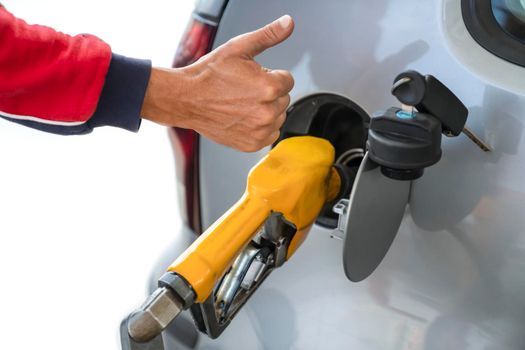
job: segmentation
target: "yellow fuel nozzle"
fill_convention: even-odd
[[[170,317],[151,315],[156,309],[163,310],[157,304],[175,305],[174,300],[187,307],[192,303],[202,304],[207,303],[202,312],[208,314],[195,319],[218,316],[216,327],[209,328],[209,322],[199,328],[215,338],[229,322],[225,301],[238,309],[245,302],[233,300],[234,294],[249,295],[275,265],[278,253],[285,260],[289,259],[302,243],[325,203],[334,200],[340,191],[341,179],[334,166],[334,147],[324,139],[307,136],[284,139],[253,167],[248,176],[246,190],[241,199],[198,238],[168,269],[168,281],[159,280],[160,287],[171,289],[180,297],[172,299],[160,292],[154,302],[147,303],[139,319],[149,320],[153,318],[170,320],[175,317],[181,307],[170,306],[175,311]],[[265,225],[277,212],[286,229],[281,237],[268,238],[273,235]],[[156,323],[153,329],[160,328]]]
[[[333,168],[335,152],[333,146],[326,140],[314,137],[306,136],[289,138],[282,141],[254,166],[248,176],[246,191],[239,201],[207,230],[169,267],[168,271],[176,273],[184,278],[192,287],[196,294],[196,302],[205,302],[217,282],[232,264],[234,260],[250,241],[272,212],[282,213],[285,219],[294,225],[297,231],[289,246],[287,259],[293,254],[305,237],[310,227],[314,222],[325,203],[335,198],[340,189],[340,178]]]

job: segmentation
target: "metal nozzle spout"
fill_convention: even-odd
[[[140,309],[131,314],[128,320],[128,332],[131,338],[137,342],[141,343],[150,341],[158,335],[181,313],[184,308],[183,301],[174,293],[169,289],[165,287],[161,287],[156,290],[145,302]]]

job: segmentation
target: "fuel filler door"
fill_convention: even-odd
[[[465,128],[468,111],[461,101],[444,85],[431,75],[424,76],[414,71],[406,71],[395,78],[391,92],[401,103],[401,108],[393,107],[376,114],[371,118],[366,145],[366,152],[357,172],[349,198],[340,200],[334,207],[334,211],[339,214],[339,223],[334,235],[342,238],[344,242],[343,259],[345,274],[349,280],[357,282],[367,278],[376,268],[384,258],[398,231],[409,201],[412,182],[423,176],[425,168],[431,166],[439,161],[442,155],[441,146],[442,135],[453,138],[463,132],[485,151],[489,151],[488,147],[469,130]]]

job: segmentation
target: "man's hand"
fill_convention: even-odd
[[[295,82],[288,71],[266,69],[254,61],[254,57],[265,50],[282,42],[290,36],[295,26],[290,16],[286,15],[258,30],[234,38],[191,65],[183,68],[175,69],[165,69],[153,68],[141,112],[142,117],[164,125],[193,129],[203,135],[219,143],[242,151],[253,152],[273,143],[279,136],[279,130],[285,119],[285,112],[290,102],[289,94]]]

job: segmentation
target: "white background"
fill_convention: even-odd
[[[0,120],[0,332],[2,349],[119,349],[118,328],[121,318],[143,301],[150,271],[180,225],[176,198],[173,156],[165,128],[145,121],[137,134],[113,128],[98,128],[90,135],[67,137],[47,134]],[[169,67],[179,39],[185,27],[194,4],[191,0],[124,1],[120,0],[1,0],[8,10],[31,23],[45,24],[70,34],[91,33],[100,37],[111,45],[114,52],[134,57],[152,59],[155,65]]]

